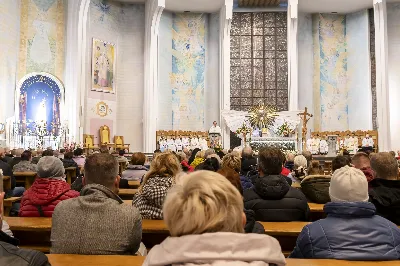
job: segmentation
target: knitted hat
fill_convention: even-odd
[[[62,161],[60,159],[53,156],[45,156],[40,159],[37,165],[37,173],[39,177],[44,178],[63,177],[65,172]]]
[[[368,192],[368,183],[366,178],[363,172],[353,167],[345,166],[335,171],[331,179],[329,190],[331,201],[336,202],[359,202],[368,201],[369,197]]]

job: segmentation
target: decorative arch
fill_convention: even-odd
[[[16,109],[16,113],[18,116],[18,120],[27,128],[36,123],[47,123],[47,131],[52,132],[55,136],[59,133],[54,131],[58,127],[54,127],[54,125],[60,125],[62,120],[61,113],[64,102],[64,87],[60,80],[51,74],[43,72],[38,73],[34,72],[26,75],[20,80],[17,86]]]

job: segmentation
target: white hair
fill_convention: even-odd
[[[170,233],[173,237],[186,235],[216,232],[229,232],[242,233],[244,232],[242,216],[243,214],[243,201],[241,196],[237,189],[224,177],[217,173],[209,171],[197,171],[177,180],[177,185],[170,190],[165,200],[163,208],[164,220]]]
[[[297,155],[294,159],[294,166],[296,170],[299,169],[304,168],[302,169],[307,169],[307,161],[306,157],[305,157],[302,155]]]

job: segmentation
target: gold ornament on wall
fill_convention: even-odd
[[[103,117],[107,116],[110,110],[108,105],[104,102],[99,102],[98,104],[97,102],[96,109],[96,114],[102,117]]]
[[[268,105],[257,105],[250,108],[249,113],[250,117],[249,120],[252,126],[260,128],[260,129],[267,128],[273,124],[277,116],[276,109],[274,106]]]

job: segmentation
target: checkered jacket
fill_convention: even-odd
[[[156,176],[148,179],[146,183],[143,187],[141,192],[139,192],[134,196],[132,204],[138,208],[140,212],[143,219],[154,219],[163,220],[163,214],[162,210],[164,201],[168,191],[173,185],[174,181],[173,177],[167,176],[164,177],[160,176]]]

